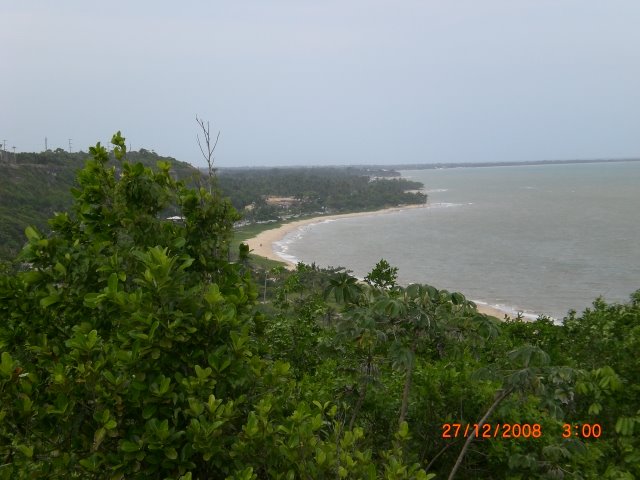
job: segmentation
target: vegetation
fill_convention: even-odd
[[[230,198],[235,208],[244,212],[245,218],[255,221],[276,220],[288,215],[293,215],[372,210],[404,204],[418,204],[426,202],[426,195],[416,191],[424,187],[421,183],[399,178],[388,178],[398,172],[357,168],[317,167],[311,168],[235,169],[221,170],[219,178],[222,192]],[[279,205],[275,202],[269,202],[270,197],[286,198],[288,203]]]
[[[402,204],[425,203],[426,195],[407,191],[421,188],[422,184],[392,177],[397,176],[397,172],[386,170],[347,168],[282,168],[278,169],[224,169],[216,179],[222,192],[242,214],[245,222],[276,221],[296,215],[367,210],[372,210]],[[0,160],[0,259],[10,259],[23,247],[23,231],[30,224],[48,233],[48,220],[55,212],[66,211],[72,204],[71,188],[75,186],[76,171],[82,167],[87,154],[83,152],[71,153],[59,149],[40,153],[5,154]],[[204,174],[188,164],[169,157],[161,157],[152,151],[142,150],[127,153],[131,163],[141,163],[147,167],[155,166],[158,161],[169,162],[172,175],[193,187],[207,186],[214,170],[211,163]],[[215,146],[204,126],[203,154],[206,161],[211,162]],[[285,197],[292,200],[286,204],[270,201],[275,197]],[[112,152],[108,152],[110,165],[120,168]]]
[[[26,229],[27,242],[18,259],[0,274],[0,479],[43,478],[317,479],[544,478],[636,478],[640,473],[640,393],[638,349],[640,345],[640,290],[627,305],[608,305],[599,300],[580,316],[572,312],[560,326],[544,318],[528,323],[517,319],[505,322],[483,315],[461,294],[423,285],[398,286],[397,269],[382,259],[361,283],[341,268],[323,270],[300,263],[295,271],[254,266],[242,244],[236,262],[228,262],[232,225],[239,217],[228,201],[207,185],[192,189],[171,175],[169,163],[160,162],[156,170],[127,160],[124,139],[117,133],[113,139],[118,167],[108,167],[109,153],[99,144],[90,150],[92,158],[78,174],[71,211],[53,216],[47,236],[32,226]],[[183,220],[167,221],[165,211],[175,211]]]
[[[24,229],[30,225],[45,231],[48,227],[47,220],[56,212],[61,212],[70,208],[73,200],[70,190],[74,186],[77,172],[83,165],[87,156],[86,152],[70,153],[60,149],[38,153],[19,153],[15,154],[5,153],[0,162],[0,259],[13,258],[24,244]],[[146,166],[155,166],[158,161],[170,162],[172,174],[181,179],[193,178],[200,173],[188,164],[166,157],[160,157],[153,152],[141,148],[140,152],[129,152],[130,161],[139,162]],[[115,165],[115,158],[112,151],[108,156]]]

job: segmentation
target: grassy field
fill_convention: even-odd
[[[271,222],[273,223],[247,225],[234,230],[234,236],[230,248],[234,255],[237,255],[240,243],[256,236],[263,231],[277,228],[286,222]],[[285,263],[272,260],[258,255],[250,254],[249,258],[252,264],[260,268],[267,270],[272,268],[285,266]]]

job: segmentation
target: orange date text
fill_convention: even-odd
[[[542,436],[542,429],[540,424],[520,424],[516,423],[512,424],[507,423],[503,424],[493,424],[485,423],[481,425],[477,424],[444,423],[442,426],[442,438],[466,438],[473,435],[477,438],[483,439],[496,438],[538,438]]]

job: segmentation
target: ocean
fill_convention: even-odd
[[[393,213],[321,221],[292,232],[276,245],[277,253],[294,260],[326,266],[344,266],[362,279],[382,257],[398,268],[400,284],[427,283],[438,288],[462,292],[468,299],[493,306],[511,314],[522,312],[526,317],[534,318],[541,314],[561,320],[571,308],[580,312],[601,295],[606,301],[627,301],[631,293],[640,288],[640,161],[558,165],[481,167],[402,171],[403,177],[422,182],[429,197],[427,208],[405,210]]]

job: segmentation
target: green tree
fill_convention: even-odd
[[[47,238],[31,227],[27,229],[28,243],[20,258],[30,266],[26,270],[2,279],[2,318],[0,341],[4,364],[18,365],[24,375],[2,379],[3,404],[2,456],[12,459],[9,477],[99,476],[100,471],[111,471],[114,476],[184,474],[188,472],[225,472],[229,465],[209,461],[229,440],[246,408],[242,406],[247,385],[258,381],[265,364],[250,354],[251,300],[257,295],[254,286],[224,259],[235,213],[227,202],[213,199],[207,190],[192,191],[170,177],[168,164],[161,163],[157,171],[125,161],[125,140],[118,132],[113,139],[115,156],[120,162],[120,175],[108,164],[107,150],[99,144],[89,150],[93,158],[79,174],[72,215],[59,213],[50,222],[52,233]],[[163,212],[172,207],[179,209],[182,221],[164,220]],[[224,439],[217,447],[210,442],[209,434]]]
[[[328,285],[325,290],[325,298],[329,298],[333,297],[337,303],[353,304],[357,303],[362,293],[362,286],[359,284],[357,279],[345,272],[338,272],[331,277]]]
[[[386,289],[391,288],[397,285],[397,281],[398,267],[392,267],[385,259],[381,259],[370,273],[365,276],[365,282],[376,287]]]

